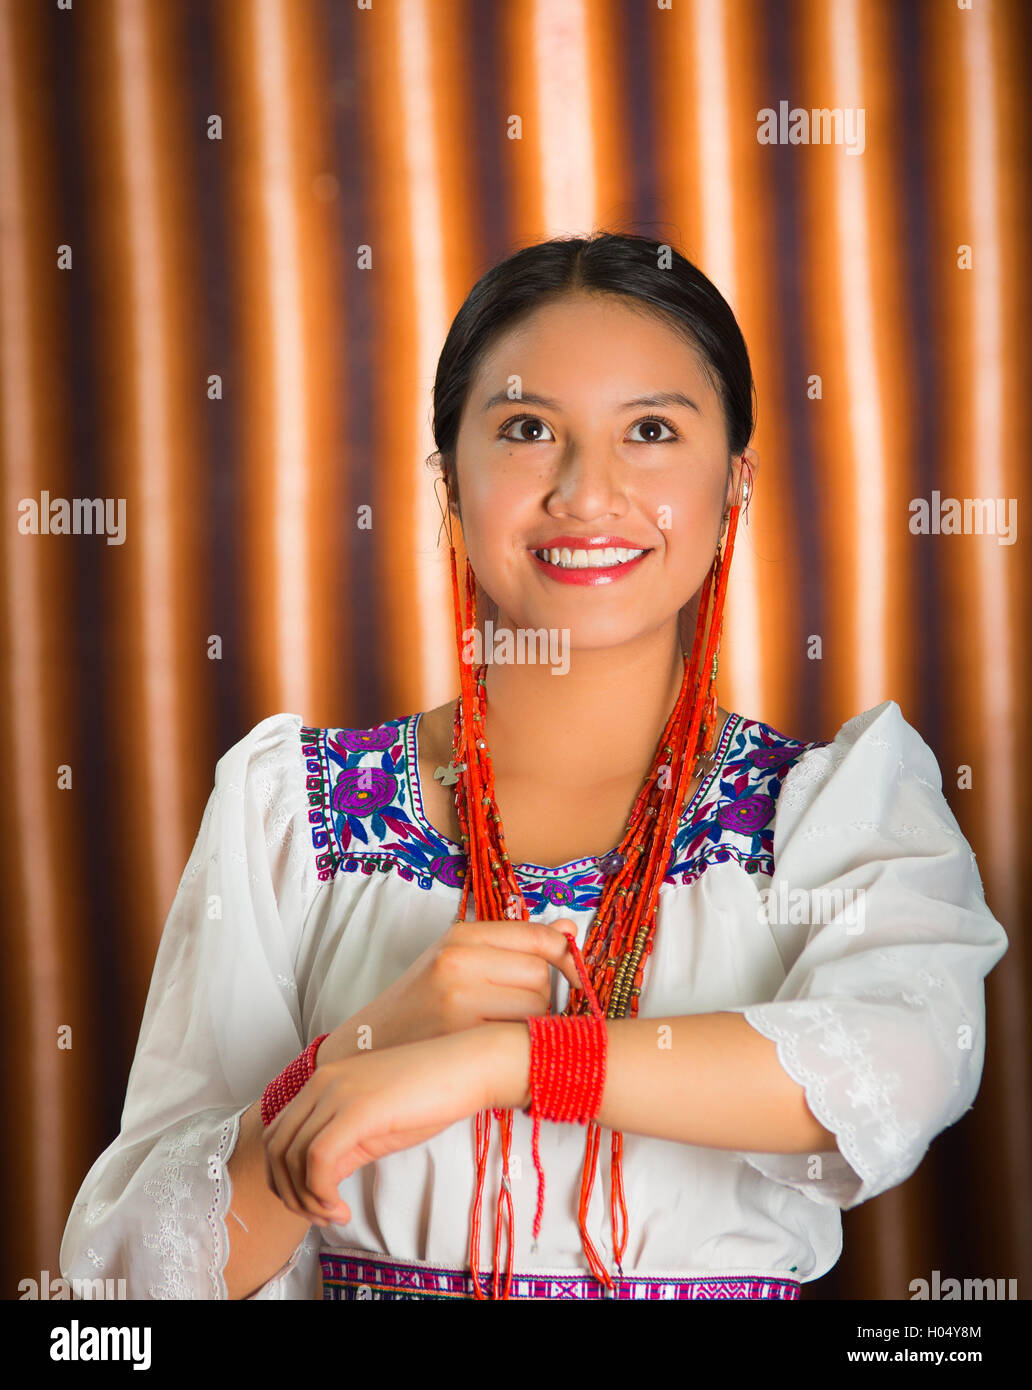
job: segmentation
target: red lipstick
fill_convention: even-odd
[[[573,536],[559,536],[531,549],[532,558],[538,568],[556,582],[582,586],[605,586],[618,581],[640,565],[652,549],[640,547],[623,538],[608,536],[579,537]],[[568,568],[553,564],[536,554],[535,550],[568,549],[572,551],[579,549],[598,549],[609,548],[642,549],[643,553],[624,562],[613,565]]]

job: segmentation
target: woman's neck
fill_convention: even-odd
[[[546,664],[488,664],[486,673],[487,733],[495,776],[526,775],[529,769],[546,785],[579,789],[624,776],[645,776],[682,684],[685,664],[675,637],[666,630],[617,649],[572,650],[568,672],[556,676]]]

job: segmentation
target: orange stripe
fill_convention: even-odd
[[[757,111],[766,104],[764,66],[754,8],[749,0],[735,0],[726,7],[727,43],[734,60],[728,83],[730,97],[727,118],[731,129],[732,175],[737,194],[734,214],[738,253],[738,292],[733,305],[749,348],[757,394],[757,421],[753,444],[760,458],[756,490],[744,534],[754,555],[754,602],[760,619],[755,639],[759,663],[757,678],[749,691],[743,691],[742,702],[754,700],[747,712],[798,738],[820,737],[822,731],[803,729],[798,706],[798,673],[806,653],[792,649],[793,615],[801,585],[814,582],[814,576],[800,573],[798,530],[814,523],[793,504],[795,492],[788,432],[784,426],[788,394],[805,391],[805,383],[786,380],[770,252],[771,235],[767,208],[773,203],[772,166],[768,150],[757,141]],[[757,100],[746,99],[745,93],[757,93]]]
[[[761,65],[751,7],[746,3],[695,4],[651,17],[658,171],[670,211],[667,233],[727,298],[745,336],[757,389],[757,430],[752,441],[760,461],[746,525],[740,528],[735,549],[721,657],[720,700],[725,706],[769,721],[791,733],[796,721],[784,636],[793,588],[797,547],[791,544],[790,482],[776,403],[783,388],[778,378],[781,356],[776,342],[765,257],[765,223],[759,211],[767,196],[767,164],[756,138],[755,103],[742,100],[742,91],[760,87]],[[714,211],[714,190],[722,199]]]
[[[123,554],[113,549],[104,556],[103,572],[109,612],[118,616],[110,634],[115,663],[108,690],[112,715],[111,742],[126,751],[111,789],[117,799],[121,841],[132,848],[124,866],[126,898],[139,913],[121,949],[139,1001],[146,996],[156,943],[199,822],[198,799],[184,781],[189,749],[198,745],[205,724],[198,685],[201,646],[184,622],[196,609],[197,568],[188,555],[198,451],[196,412],[201,408],[203,383],[194,377],[196,353],[188,340],[184,317],[184,286],[193,280],[183,229],[178,249],[174,233],[188,225],[180,197],[184,180],[176,165],[184,114],[176,108],[172,62],[177,30],[171,13],[133,0],[118,0],[100,11],[84,59],[88,96],[91,210],[99,246],[104,249],[98,298],[106,310],[96,323],[102,415],[111,438],[105,449],[108,495],[125,501],[127,538]]]
[[[891,343],[892,329],[878,312],[879,286],[885,282],[877,220],[889,174],[871,153],[885,122],[884,94],[875,77],[879,15],[848,0],[811,11],[812,22],[801,26],[800,82],[789,103],[808,112],[820,108],[865,109],[865,153],[852,155],[843,143],[796,146],[803,180],[808,243],[799,249],[807,264],[809,294],[806,307],[814,355],[813,372],[822,378],[822,399],[814,402],[814,435],[819,475],[826,480],[818,523],[830,541],[826,548],[829,564],[825,585],[831,630],[823,634],[822,688],[829,703],[826,716],[829,731],[856,713],[897,695],[888,651],[893,614],[888,605],[888,539],[892,518],[888,486],[889,442],[885,388],[886,362],[900,356]]]
[[[936,94],[940,96],[934,224],[941,229],[935,285],[948,338],[943,355],[941,496],[956,499],[995,497],[1025,500],[1028,474],[1022,430],[1027,393],[1025,335],[1030,304],[1026,231],[1015,211],[1029,207],[1029,174],[1021,20],[1014,11],[941,12],[930,8],[927,23]],[[1019,960],[1013,959],[1029,891],[1027,832],[1030,792],[1018,719],[1028,709],[1028,570],[1018,514],[1018,543],[1001,547],[992,535],[942,535],[944,586],[943,642],[947,669],[958,675],[948,688],[951,733],[944,769],[944,789],[978,858],[988,904],[1010,933],[1010,951],[987,987],[990,1056],[1005,1057],[1004,1075],[987,1071],[988,1090],[998,1094],[1001,1141],[998,1146],[1011,1231],[1028,1230],[1032,1207],[1024,1170],[1032,1142],[1029,1020]],[[971,247],[971,269],[959,269],[957,247]],[[971,768],[970,791],[957,788],[960,766]]]
[[[936,288],[951,341],[943,359],[942,498],[1017,497],[1021,475],[1015,411],[1008,425],[1006,404],[1017,400],[1020,351],[1014,314],[1005,308],[1011,292],[1003,274],[1006,255],[1015,266],[1017,229],[1005,234],[1001,217],[1000,146],[1004,133],[998,95],[1003,86],[999,64],[1007,40],[989,13],[929,16],[937,83],[952,95],[935,127],[939,138],[934,225],[941,227],[942,252],[936,259]],[[951,688],[950,766],[943,771],[952,801],[974,839],[990,899],[1010,921],[1017,906],[1014,866],[1019,862],[1016,835],[1019,821],[1016,717],[1021,684],[1014,644],[1019,606],[1018,546],[1000,546],[992,535],[940,536],[946,590],[943,641],[960,679]],[[972,796],[956,791],[956,765],[973,767]],[[971,269],[958,268],[958,247],[971,247]],[[1006,463],[1008,442],[1014,462]]]
[[[247,547],[246,576],[253,697],[248,724],[280,711],[292,711],[311,723],[335,719],[331,702],[347,641],[346,605],[337,601],[336,577],[356,521],[336,460],[340,445],[337,405],[340,375],[336,345],[344,303],[335,265],[336,221],[326,175],[333,165],[323,36],[315,24],[313,7],[279,0],[236,1],[218,8],[220,63],[225,76],[224,135],[227,169],[234,174],[231,261],[239,321],[242,500],[241,523]]]
[[[697,200],[701,267],[739,316],[743,311],[740,275],[745,261],[740,212],[742,201],[735,157],[748,158],[741,139],[749,112],[735,97],[738,75],[735,53],[736,28],[732,25],[730,7],[716,0],[697,0],[690,6],[693,71],[690,85],[696,116],[697,143],[692,150],[692,162],[697,166],[706,195]],[[760,618],[758,580],[761,569],[752,528],[754,488],[745,522],[738,533],[730,577],[721,658],[725,707],[755,715],[767,708],[763,635],[767,630]]]
[[[22,499],[69,495],[67,420],[54,405],[55,386],[64,376],[61,299],[65,286],[55,262],[67,231],[56,214],[49,153],[55,142],[45,59],[46,22],[39,11],[5,2],[0,5],[0,194],[4,231],[0,246],[0,448],[5,525],[0,536],[0,552],[5,600],[0,616],[3,645],[3,755],[8,774],[2,856],[7,984],[3,1017],[8,1108],[17,1118],[22,1141],[8,1146],[8,1188],[19,1195],[7,1211],[8,1253],[20,1277],[37,1277],[42,1259],[54,1269],[66,1208],[71,1202],[79,1161],[71,1146],[87,1124],[83,1099],[89,1058],[85,1003],[76,990],[86,916],[74,852],[77,794],[82,795],[74,748],[63,735],[70,673],[61,666],[73,643],[66,619],[72,537],[20,533]],[[62,764],[72,766],[72,790],[60,790],[57,781]],[[59,1047],[59,1027],[71,1024],[73,1048]]]

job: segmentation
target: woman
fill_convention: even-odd
[[[1006,950],[1006,934],[986,908],[974,859],[944,798],[934,755],[890,699],[848,721],[829,743],[800,743],[761,722],[717,707],[714,686],[722,604],[738,521],[755,485],[751,369],[734,314],[710,282],[678,253],[641,237],[605,234],[526,247],[480,279],[452,324],[437,370],[434,426],[452,521],[461,524],[471,568],[453,595],[463,691],[455,701],[364,730],[311,728],[293,713],[267,718],[219,760],[214,789],[159,948],[119,1136],[88,1173],[64,1233],[62,1273],[126,1277],[133,1297],[794,1297],[841,1253],[840,1213],[901,1182],[977,1095],[984,1054],[984,977]],[[473,652],[475,620],[515,639],[502,660]]]

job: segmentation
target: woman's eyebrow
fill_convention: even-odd
[[[623,410],[641,407],[654,407],[681,406],[692,409],[701,414],[698,404],[682,392],[662,392],[629,400],[616,409]],[[487,399],[482,408],[485,412],[500,404],[535,404],[545,408],[561,412],[562,404],[555,399],[524,391],[519,397],[512,397],[504,390],[496,393]]]

